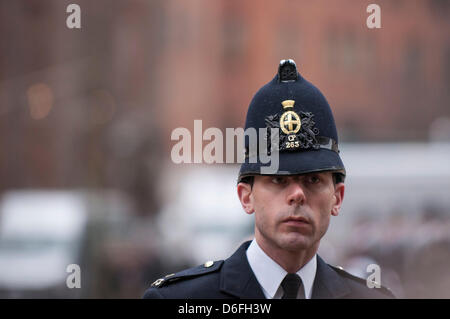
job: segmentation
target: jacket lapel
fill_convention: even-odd
[[[343,279],[329,266],[317,255],[317,268],[316,275],[313,286],[312,297],[314,299],[329,299],[342,298],[351,293],[350,288],[344,279]]]
[[[223,267],[222,265],[220,284],[220,290],[223,292],[238,298],[247,299],[264,299],[265,297],[259,284],[247,260],[246,251],[251,241],[247,241],[240,246],[239,248],[232,256],[225,260]]]

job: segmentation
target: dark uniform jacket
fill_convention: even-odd
[[[197,299],[230,299],[234,298],[249,299],[265,299],[264,294],[247,260],[246,251],[250,243],[249,241],[242,244],[238,250],[228,259],[214,262],[208,262],[203,265],[176,273],[157,280],[152,285],[144,294],[144,298]],[[365,280],[354,276],[340,269],[327,264],[317,255],[317,269],[312,292],[312,298],[324,298],[328,299],[335,298],[394,298],[393,294],[386,288],[368,288]]]

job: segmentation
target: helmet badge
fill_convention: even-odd
[[[280,127],[282,131],[286,134],[294,134],[298,132],[300,130],[301,126],[301,121],[299,116],[296,112],[292,110],[288,110],[281,115],[280,120]],[[293,100],[286,100],[281,103],[283,107],[285,110],[291,108],[293,109],[295,101]]]
[[[295,100],[283,100],[281,103],[285,112],[280,115],[276,114],[267,116],[265,119],[267,129],[274,128],[278,128],[282,131],[280,132],[279,151],[292,151],[308,149],[319,149],[320,147],[317,138],[319,131],[315,126],[315,122],[313,119],[314,115],[310,112],[306,112],[300,111],[298,115],[294,110]],[[268,146],[270,141],[270,130],[268,130],[267,136]]]

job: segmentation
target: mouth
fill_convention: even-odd
[[[298,216],[299,217],[289,217],[284,220],[283,219],[283,223],[285,223],[291,225],[298,226],[305,225],[309,224],[309,222],[306,218]]]

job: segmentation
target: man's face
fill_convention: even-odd
[[[238,187],[238,193],[242,204],[247,213],[255,213],[255,236],[259,244],[264,246],[268,249],[279,249],[294,251],[317,248],[320,240],[327,231],[331,215],[337,215],[344,195],[344,184],[340,183],[334,186],[332,172],[320,172],[291,176],[255,176],[253,187],[248,184],[240,183]]]

